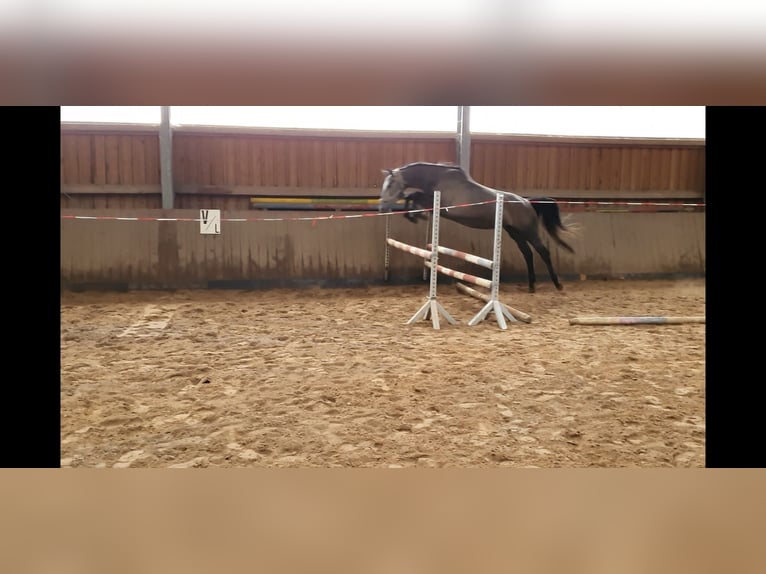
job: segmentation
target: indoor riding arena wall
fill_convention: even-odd
[[[61,279],[63,288],[131,288],[235,286],[252,287],[320,282],[332,285],[382,281],[384,275],[385,217],[338,218],[343,215],[360,215],[359,211],[251,210],[251,197],[297,198],[377,198],[383,178],[381,171],[414,161],[455,162],[456,144],[447,134],[351,132],[182,127],[173,129],[174,210],[161,210],[158,130],[143,126],[101,126],[61,125]],[[541,233],[562,278],[705,275],[704,141],[473,135],[471,150],[471,174],[479,183],[529,196],[549,196],[559,201],[563,218],[577,230],[567,237],[576,254],[558,249],[545,232]],[[488,257],[492,251],[492,231],[466,229],[443,220],[442,245]],[[398,214],[391,216],[391,236],[416,246],[427,243],[426,223],[411,224]],[[507,235],[503,235],[503,280],[523,281],[527,273],[520,252]],[[412,281],[422,275],[422,262],[394,252],[390,264],[391,281]],[[200,209],[221,209],[221,235],[200,235],[198,221],[151,221],[155,219],[197,219]],[[150,221],[118,221],[110,219],[67,219],[71,217],[141,217]],[[548,275],[537,253],[535,263],[540,285]],[[332,215],[336,220],[300,221],[294,219]],[[456,270],[470,271],[470,264],[455,263]],[[280,221],[251,221],[259,218],[284,219]],[[227,222],[239,218],[251,219],[245,222]]]

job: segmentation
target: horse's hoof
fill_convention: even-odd
[[[535,288],[534,286],[530,286],[528,290],[529,293],[535,293]]]
[[[562,284],[557,284],[556,286],[557,290],[561,291],[564,288]]]

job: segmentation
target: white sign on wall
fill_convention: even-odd
[[[220,217],[220,210],[206,209],[200,209],[200,234],[220,234],[221,230]]]

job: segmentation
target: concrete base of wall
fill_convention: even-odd
[[[60,291],[85,292],[90,291],[94,292],[99,291],[124,292],[146,290],[165,290],[169,291],[189,289],[254,290],[263,290],[280,288],[291,289],[314,288],[328,289],[339,288],[360,288],[385,285],[411,285],[420,284],[427,285],[428,281],[419,277],[400,277],[387,281],[381,280],[337,279],[322,279],[312,280],[308,279],[260,280],[209,281],[204,283],[176,284],[163,283],[149,284],[109,283],[62,283]],[[673,273],[667,274],[655,273],[637,274],[616,275],[596,274],[583,277],[572,275],[560,275],[561,282],[639,280],[676,280],[705,278],[705,273]],[[527,276],[511,276],[503,279],[502,284],[507,285],[515,284],[526,286]],[[439,277],[439,285],[452,285],[457,281],[447,277]],[[538,277],[538,285],[550,280],[546,277]]]

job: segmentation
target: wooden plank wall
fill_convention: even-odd
[[[103,185],[107,184],[134,185],[160,184],[159,143],[157,132],[138,130],[122,133],[95,133],[68,132],[63,127],[61,137],[61,184],[86,184]]]
[[[398,139],[392,138],[381,139],[342,137],[294,137],[239,135],[209,135],[179,132],[174,138],[174,176],[178,185],[193,184],[213,186],[243,186],[321,188],[352,188],[377,190],[381,182],[381,167],[393,167],[420,159],[431,161],[455,161],[455,141],[448,137],[441,140]]]
[[[246,130],[222,130],[179,128],[173,135],[173,171],[177,209],[216,208],[226,210],[247,210],[251,194],[328,194],[377,196],[382,182],[381,168],[400,166],[413,161],[455,162],[456,151],[455,139],[445,134],[385,134],[349,135],[310,131],[301,134]],[[556,138],[476,135],[472,137],[471,173],[477,181],[499,189],[513,190],[523,195],[546,195],[558,198],[704,198],[705,147],[697,143],[652,140],[634,141],[585,138]],[[116,208],[160,208],[159,135],[145,128],[61,126],[61,207],[91,209]]]
[[[531,195],[543,190],[557,197],[603,197],[607,196],[700,197],[704,195],[705,147],[614,144],[610,145],[576,144],[552,144],[493,141],[482,141],[478,136],[473,143],[471,172],[474,179],[486,185],[500,189],[515,190],[522,195]]]
[[[455,140],[448,135],[421,137],[408,136],[394,137],[319,135],[281,135],[236,130],[220,133],[208,130],[179,129],[173,135],[173,173],[177,208],[214,208],[228,210],[249,209],[249,197],[263,190],[271,194],[278,188],[309,195],[332,194],[344,189],[344,194],[377,196],[382,180],[381,169],[415,161],[454,162],[456,153]],[[156,208],[162,203],[150,195],[160,195],[158,136],[136,129],[107,127],[61,126],[61,156],[62,208]],[[131,194],[131,198],[118,203],[113,196],[120,193]],[[111,184],[124,186],[123,190],[104,187]]]
[[[160,168],[159,159],[159,141],[157,131],[145,128],[123,128],[108,130],[96,129],[69,132],[62,125],[60,178],[62,187],[61,208],[102,209],[124,208],[129,209],[161,208]]]

